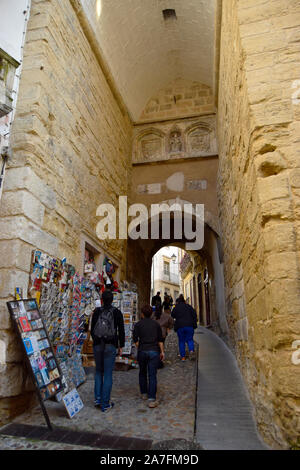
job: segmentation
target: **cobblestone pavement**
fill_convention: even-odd
[[[0,450],[97,450],[97,449],[84,446],[60,443],[45,441],[39,441],[35,439],[29,439],[17,437],[5,436],[0,436]]]
[[[149,409],[146,403],[140,397],[138,383],[138,369],[132,369],[128,371],[115,371],[111,400],[115,402],[115,408],[106,414],[94,408],[93,401],[94,373],[88,373],[86,382],[79,387],[78,391],[85,406],[72,420],[68,418],[63,404],[48,400],[45,404],[52,424],[56,426],[89,432],[102,432],[122,436],[152,439],[154,445],[162,441],[181,439],[193,441],[194,433],[197,365],[196,361],[189,361],[181,362],[178,356],[177,334],[173,332],[166,339],[166,366],[158,371],[158,398],[160,405],[154,409]],[[45,425],[45,420],[41,410],[39,406],[18,417],[14,422],[36,425]],[[23,439],[4,438],[0,435],[0,449],[9,447],[25,445]],[[60,444],[47,443],[47,448],[55,449],[73,446]],[[39,443],[35,441],[30,448],[38,448]],[[45,442],[40,442],[41,448],[45,448]]]

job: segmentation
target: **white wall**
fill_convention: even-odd
[[[21,63],[22,62],[24,37],[29,16],[31,0],[0,0],[0,48],[10,55],[16,60]],[[16,106],[21,70],[22,66],[19,66],[16,72],[13,89],[13,111],[0,119],[0,150],[4,147],[9,145],[10,128],[14,115],[14,111]]]
[[[6,52],[19,62],[21,61],[22,53],[21,49],[26,15],[22,12],[27,11],[29,0],[0,0],[0,48]]]

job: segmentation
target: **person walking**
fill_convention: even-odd
[[[93,341],[93,349],[96,366],[94,389],[95,401],[95,406],[101,409],[102,412],[106,412],[113,408],[114,403],[110,401],[110,397],[113,383],[113,377],[112,377],[117,351],[120,356],[125,343],[124,321],[122,313],[116,308],[112,307],[113,293],[109,290],[105,290],[102,295],[103,306],[95,309],[93,313],[91,325],[91,334]]]
[[[166,338],[169,332],[173,327],[174,325],[174,321],[170,314],[166,313],[166,311],[161,312],[163,311],[160,309],[156,309],[158,310],[155,310],[152,316],[153,319],[157,321],[160,326],[161,326],[163,339],[163,343],[165,343]]]
[[[171,314],[175,321],[174,329],[177,333],[178,337],[179,347],[180,356],[182,361],[186,360],[185,348],[185,344],[188,344],[189,353],[189,357],[191,360],[195,359],[195,350],[193,337],[194,331],[197,327],[197,316],[196,312],[192,306],[186,303],[184,298],[182,294],[178,297],[178,302],[174,308]]]
[[[165,341],[167,336],[169,332],[173,327],[174,323],[174,321],[169,313],[167,313],[160,308],[155,310],[151,318],[158,322],[162,330],[163,344],[165,344]],[[164,367],[164,363],[160,360],[158,368],[160,369]]]
[[[164,361],[164,350],[162,330],[159,324],[151,318],[152,313],[152,309],[150,305],[144,305],[141,310],[142,314],[142,318],[139,322],[135,324],[133,332],[133,340],[138,350],[137,358],[139,363],[139,386],[142,399],[147,400],[149,408],[153,408],[157,407],[159,403],[156,399],[157,389],[157,370],[159,366],[159,360]]]
[[[162,300],[160,296],[160,292],[158,291],[156,295],[152,297],[151,303],[152,307],[162,306]]]
[[[169,314],[171,313],[171,306],[173,302],[172,298],[165,292],[164,296],[164,300],[162,306],[165,313]]]

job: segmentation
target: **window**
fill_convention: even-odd
[[[164,274],[168,276],[170,275],[170,263],[165,261],[164,262]]]
[[[176,12],[175,9],[164,9],[163,11],[162,9],[163,16],[165,21],[172,20],[176,20],[177,18]]]

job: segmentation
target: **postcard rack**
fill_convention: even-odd
[[[66,385],[59,363],[56,358],[49,336],[35,299],[24,299],[7,302],[8,309],[16,332],[21,341],[25,359],[29,373],[32,379],[48,428],[52,431],[52,427],[44,402],[48,399],[54,397],[59,393],[63,391]]]

